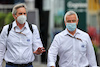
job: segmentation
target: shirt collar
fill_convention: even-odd
[[[16,21],[14,21],[13,24],[13,28],[16,27],[17,27]]]
[[[69,30],[65,29],[64,33],[65,37],[67,34],[72,35],[67,31]],[[76,31],[74,35],[79,34],[80,34],[79,29],[76,29]]]
[[[24,27],[25,28],[27,29],[28,27],[28,22],[26,20]],[[16,21],[14,21],[13,24],[13,28],[18,27],[16,23]]]

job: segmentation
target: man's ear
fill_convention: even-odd
[[[66,21],[64,21],[65,25],[66,27]]]
[[[79,20],[78,18],[76,25],[78,25]]]
[[[13,14],[13,17],[16,21],[17,18],[15,14]]]

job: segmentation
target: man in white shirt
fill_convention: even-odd
[[[92,43],[88,34],[82,31],[77,28],[78,22],[78,18],[77,14],[73,11],[69,11],[65,14],[64,19],[64,20],[66,27],[67,28],[63,31],[59,33],[55,36],[53,41],[48,51],[48,61],[47,66],[50,67],[56,67],[55,62],[56,62],[57,54],[59,57],[59,67],[97,67],[97,65],[95,55],[94,49]]]
[[[30,29],[28,22],[26,21],[27,19],[27,12],[26,5],[22,3],[18,4],[13,7],[12,14],[15,20],[12,24],[12,27],[10,31],[9,32],[9,36],[8,34],[7,36],[8,32],[9,25],[4,26],[4,27],[1,33],[0,38],[0,67],[2,67],[2,63],[3,59],[3,57],[6,62],[6,67],[34,67],[32,66],[32,62],[33,62],[35,58],[34,54],[38,55],[44,52],[45,52],[44,48],[41,41],[39,33],[37,26],[33,24],[31,25],[33,30],[33,33]]]

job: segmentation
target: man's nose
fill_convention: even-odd
[[[24,15],[24,13],[21,14]]]
[[[73,23],[72,19],[70,22],[71,23]]]

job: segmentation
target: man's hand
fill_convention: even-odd
[[[39,54],[38,55],[44,52],[45,52],[45,48],[43,47],[39,47],[36,51],[32,52],[35,54]]]

